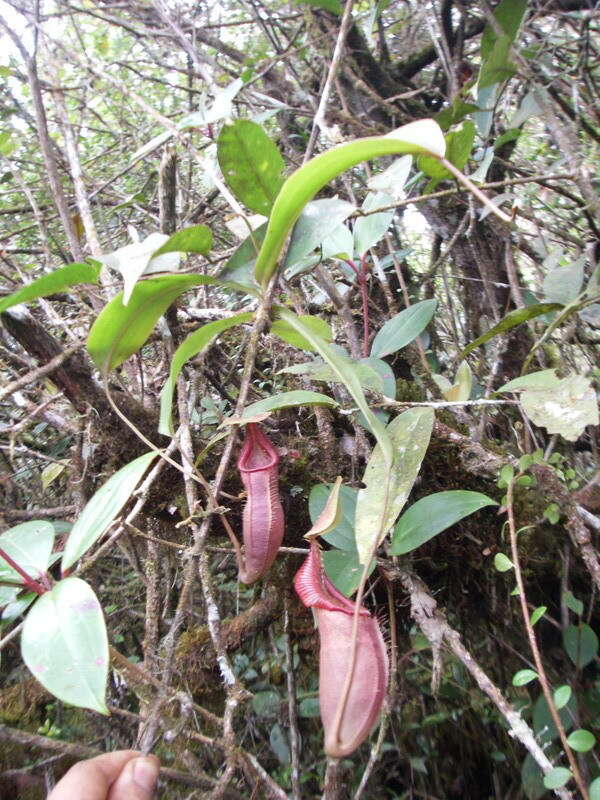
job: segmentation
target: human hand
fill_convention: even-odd
[[[149,800],[153,797],[158,777],[159,761],[155,756],[142,756],[138,751],[124,750],[105,754],[76,764],[68,771],[51,792],[46,800]]]

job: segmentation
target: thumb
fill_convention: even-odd
[[[160,762],[156,756],[151,755],[133,759],[127,763],[120,775],[113,785],[107,800],[152,800],[155,790],[158,778]]]

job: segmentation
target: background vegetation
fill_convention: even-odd
[[[477,798],[600,797],[594,732],[599,725],[597,610],[600,564],[595,544],[600,526],[599,436],[596,389],[600,371],[598,143],[599,11],[591,0],[382,2],[121,2],[110,0],[6,2],[0,7],[4,49],[0,61],[0,295],[11,295],[34,280],[72,262],[103,266],[97,282],[79,277],[31,303],[0,309],[0,532],[32,519],[53,523],[57,553],[89,499],[118,469],[149,450],[122,415],[179,464],[194,461],[211,493],[162,460],[78,568],[103,604],[110,645],[109,717],[63,704],[46,691],[23,666],[19,648],[22,608],[2,598],[0,689],[0,794],[38,799],[74,760],[107,749],[138,746],[161,756],[164,798]],[[436,492],[461,489],[483,493],[495,501],[411,551],[380,546],[365,602],[381,618],[391,650],[392,678],[381,729],[347,760],[328,762],[323,755],[317,696],[317,633],[291,588],[325,484],[344,476],[345,530],[353,543],[352,505],[374,442],[345,387],[321,366],[299,367],[316,356],[283,331],[270,331],[271,302],[327,323],[316,331],[344,347],[354,363],[371,354],[385,359],[384,375],[362,372],[369,401],[389,418],[416,403],[432,405],[437,419],[409,504]],[[509,218],[507,224],[435,162],[389,156],[358,165],[329,183],[294,232],[294,252],[265,296],[201,284],[176,299],[142,348],[109,375],[113,407],[84,345],[93,321],[131,275],[141,248],[110,254],[149,236],[202,224],[212,231],[212,244],[182,262],[184,273],[224,277],[252,287],[253,245],[245,220],[261,224],[285,175],[335,144],[375,135],[433,116],[447,134],[447,155]],[[281,454],[280,487],[286,518],[284,546],[268,577],[249,588],[238,583],[235,556],[218,516],[240,532],[243,497],[235,464],[240,436],[223,419],[271,395],[298,390],[322,392],[340,404],[335,408],[306,405],[278,410],[262,424]],[[177,383],[173,438],[158,433],[160,396],[175,348],[200,325],[259,310],[252,319],[226,331],[186,365]],[[373,341],[386,323],[426,300],[432,313],[405,342]],[[522,374],[546,370],[541,384],[521,383],[495,393]],[[561,739],[541,688],[551,692],[564,729]],[[260,124],[273,145],[240,128],[240,119]],[[264,185],[255,165],[260,155],[275,169]],[[342,547],[340,575],[348,575],[351,556]],[[237,132],[229,156],[226,131]]]

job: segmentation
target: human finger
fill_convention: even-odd
[[[150,755],[136,758],[128,762],[110,790],[108,800],[151,800],[154,796],[159,773],[160,762],[156,756]]]
[[[136,751],[124,750],[101,755],[94,758],[78,762],[63,777],[48,796],[47,800],[107,800],[110,789],[117,779],[127,763],[140,754]]]

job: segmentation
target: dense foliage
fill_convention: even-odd
[[[486,0],[237,2],[5,0],[0,6],[4,47],[0,73],[0,797],[40,798],[74,760],[114,748],[137,747],[161,757],[164,798],[542,798],[600,798],[598,644],[600,488],[597,386],[600,378],[599,16],[591,0]],[[292,583],[308,552],[308,531],[319,570],[299,601]],[[358,717],[345,749],[332,733],[345,702]],[[371,659],[360,625],[375,644]]]

